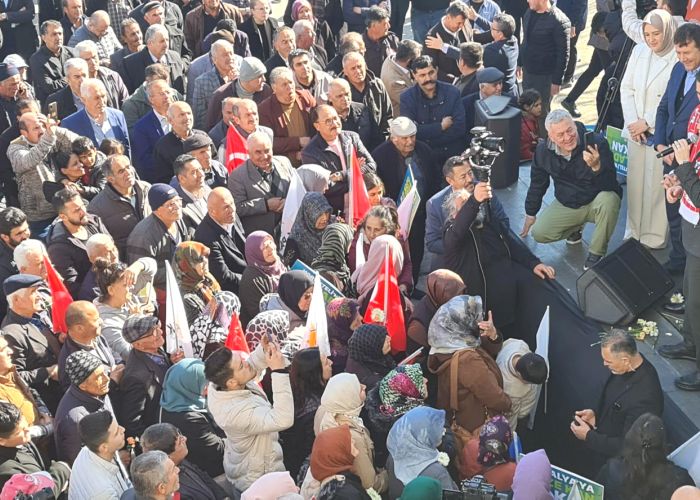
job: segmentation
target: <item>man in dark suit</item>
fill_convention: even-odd
[[[519,53],[518,39],[514,36],[515,20],[510,14],[500,13],[496,15],[491,23],[491,31],[494,41],[484,46],[483,51],[483,63],[485,67],[495,67],[504,73],[503,88],[503,93],[518,97],[519,91],[516,80],[516,72]]]
[[[271,57],[273,50],[273,42],[274,36],[279,28],[278,22],[270,16],[270,6],[268,0],[252,0],[250,3],[251,16],[247,18],[244,22],[240,24],[239,29],[248,35],[250,49],[252,56],[257,58],[262,61],[265,61]]]
[[[228,189],[223,187],[218,187],[213,189],[207,200],[207,208],[208,212],[194,234],[194,240],[204,244],[211,250],[208,258],[210,271],[219,283],[222,289],[238,294],[241,276],[247,264],[244,255],[245,241],[246,237],[241,223],[236,213],[236,207],[233,197]]]
[[[259,230],[265,231],[274,237],[278,234],[285,201],[291,182],[293,171],[292,165],[286,157],[280,156],[273,156],[272,142],[267,134],[263,132],[254,132],[247,137],[247,147],[250,158],[229,174],[228,186],[235,200],[237,212],[240,216],[246,234]]]
[[[269,81],[270,73],[274,68],[282,66],[287,67],[289,66],[288,57],[291,52],[296,49],[296,44],[294,31],[290,27],[282,26],[276,33],[273,41],[275,52],[271,57],[264,62],[267,72],[267,78]]]
[[[123,338],[132,345],[132,350],[129,356],[120,385],[120,389],[122,393],[122,402],[119,420],[125,428],[126,436],[140,436],[148,426],[158,422],[160,409],[160,398],[166,371],[173,364],[184,358],[184,352],[180,349],[169,357],[163,349],[165,342],[159,319],[153,316],[135,315],[127,319],[123,328]]]
[[[35,12],[34,4],[32,0],[7,0],[7,2],[0,2],[0,28],[2,32],[3,42],[0,52],[0,59],[4,59],[9,54],[16,53],[22,56],[26,62],[36,50],[38,46],[38,38],[36,30],[33,23]]]
[[[695,74],[700,68],[700,25],[688,23],[679,27],[674,36],[674,44],[680,59],[672,69],[666,90],[657,108],[655,131],[652,142],[657,151],[663,151],[675,141],[687,137],[688,122],[692,112],[700,102],[695,90]],[[679,203],[667,203],[666,208],[672,246],[668,262],[663,265],[667,271],[676,274],[683,274],[686,258],[681,235],[681,218],[678,211]],[[670,173],[677,165],[672,154],[664,157],[664,174]]]
[[[128,56],[136,53],[143,49],[143,35],[137,22],[130,18],[126,18],[119,27],[120,31],[120,40],[123,47],[115,52],[110,57],[110,69],[120,74],[124,78],[125,71],[124,68],[124,59]]]
[[[173,91],[165,80],[151,80],[146,86],[146,92],[152,110],[137,122],[134,126],[131,133],[132,155],[133,164],[140,176],[145,179],[150,178],[147,174],[148,169],[153,165],[153,154],[157,141],[171,130],[167,115],[168,109],[173,102]]]
[[[145,81],[145,68],[156,62],[160,62],[170,69],[170,85],[184,95],[185,90],[185,78],[186,68],[179,54],[168,48],[169,33],[164,26],[157,24],[149,27],[144,37],[146,46],[140,51],[124,58],[124,80],[130,93],[134,92]]]
[[[74,57],[72,48],[63,47],[63,29],[58,21],[48,20],[41,25],[41,38],[43,43],[36,53],[29,58],[30,73],[37,99],[43,102],[50,95],[66,86],[66,82],[64,66],[67,60]]]
[[[635,339],[625,330],[614,329],[604,337],[601,343],[601,354],[604,365],[612,372],[605,385],[596,410],[586,409],[575,412],[574,420],[570,426],[572,432],[591,452],[592,465],[599,466],[607,459],[617,455],[621,452],[624,437],[637,418],[646,412],[662,417],[664,398],[657,373],[653,365],[638,352]]]
[[[127,125],[122,111],[107,107],[106,103],[107,93],[103,83],[96,79],[85,79],[81,85],[81,100],[84,105],[83,109],[65,118],[62,123],[63,127],[76,133],[91,139],[97,149],[105,138],[118,140],[123,144],[126,156],[130,151]]]
[[[468,11],[467,4],[460,2],[453,2],[447,8],[444,15],[439,23],[432,27],[428,32],[427,36],[432,37],[439,36],[444,44],[452,46],[456,48],[459,44],[467,41],[462,31],[463,26],[468,18]],[[439,49],[429,48],[426,46],[422,54],[431,56],[438,71],[438,79],[445,82],[452,83],[460,74],[457,64],[457,58],[453,57]]]
[[[63,15],[60,20],[61,25],[63,29],[63,43],[67,45],[69,41],[77,29],[84,25],[87,19],[83,12],[83,4],[82,0],[63,0]]]
[[[296,48],[306,50],[309,54],[313,67],[320,71],[324,71],[329,62],[327,53],[323,47],[316,40],[316,33],[314,28],[314,24],[310,21],[305,19],[300,19],[294,23],[293,29],[296,37]]]
[[[184,34],[184,20],[183,13],[180,7],[174,3],[168,0],[151,0],[137,6],[129,13],[129,17],[134,18],[140,25],[144,36],[149,27],[157,24],[165,26],[169,34],[168,47],[182,57],[183,61],[189,62],[192,57],[191,51],[187,45]]]
[[[414,282],[418,279],[424,250],[426,218],[426,202],[436,192],[439,185],[440,173],[437,166],[434,162],[432,152],[428,145],[423,142],[416,140],[417,128],[413,121],[405,117],[399,117],[391,121],[390,130],[390,138],[371,152],[377,164],[377,173],[384,183],[385,189],[385,195],[399,203],[404,180],[409,166],[417,183],[417,188],[421,200],[409,234],[409,243],[411,259],[413,264]]]
[[[58,382],[58,369],[57,362],[61,347],[58,338],[46,323],[35,321],[35,314],[43,310],[43,303],[37,296],[37,290],[43,283],[42,277],[25,274],[16,274],[4,280],[3,289],[8,301],[8,311],[2,324],[2,328],[5,333],[5,338],[12,351],[13,362],[19,374],[29,387],[37,391],[46,404],[49,410],[54,414],[63,393]]]
[[[48,114],[50,104],[54,102],[57,104],[57,116],[59,120],[62,120],[78,111],[78,106],[82,107],[83,105],[80,99],[80,87],[82,83],[88,76],[88,68],[87,64],[84,60],[77,58],[71,58],[66,62],[65,67],[66,78],[68,85],[60,90],[48,96],[45,101],[42,110],[43,114]]]

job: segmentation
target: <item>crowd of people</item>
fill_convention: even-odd
[[[578,38],[587,26],[588,6],[584,0],[341,0],[289,0],[281,20],[272,18],[270,0],[38,0],[10,0],[0,4],[0,183],[5,205],[0,216],[0,498],[135,499],[439,499],[466,479],[480,478],[517,500],[551,499],[552,464],[543,448],[518,455],[517,438],[538,406],[540,389],[552,373],[547,359],[534,352],[543,295],[555,310],[558,301],[547,286],[557,271],[536,257],[523,241],[581,243],[584,225],[595,225],[583,270],[595,266],[605,255],[623,203],[612,154],[604,136],[586,130],[575,101],[601,71],[605,76],[598,94],[602,122],[622,128],[629,143],[626,235],[651,248],[672,247],[667,270],[684,274],[684,343],[658,349],[664,357],[700,360],[700,181],[696,165],[700,120],[700,1],[601,1],[592,22],[593,59],[557,110],[552,98],[574,83]],[[577,410],[567,431],[586,448],[591,477],[605,486],[605,499],[700,499],[689,472],[668,461],[662,390],[657,373],[628,332],[614,329],[601,338],[601,362],[610,372],[597,405]],[[500,101],[522,111],[519,136],[506,138],[532,166],[519,238],[487,179],[477,174],[479,148],[471,140],[481,101]],[[371,308],[379,282],[397,290],[391,321]],[[321,323],[310,313],[321,276],[325,293]],[[680,389],[700,391],[700,370],[675,380]],[[180,312],[189,332],[186,350],[173,320]],[[544,196],[553,182],[555,200],[543,209]],[[607,80],[621,80],[618,94],[608,92]],[[410,9],[411,36],[402,32]],[[179,295],[184,312],[170,302]]]

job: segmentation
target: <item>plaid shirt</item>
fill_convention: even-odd
[[[127,18],[131,8],[127,1],[128,0],[107,0],[107,11],[110,18],[111,26],[115,31],[115,33],[120,32],[122,21]]]

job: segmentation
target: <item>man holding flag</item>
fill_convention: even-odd
[[[334,211],[345,212],[345,194],[349,192],[348,172],[351,168],[350,160],[354,150],[363,173],[367,171],[376,171],[376,163],[361,141],[357,133],[342,130],[342,123],[337,112],[331,105],[319,105],[311,111],[310,118],[318,134],[313,137],[309,143],[302,151],[302,164],[318,164],[331,172],[331,184],[326,195]]]
[[[235,98],[232,110],[232,122],[228,129],[225,144],[224,162],[229,173],[248,159],[248,150],[246,142],[248,136],[254,132],[265,132],[273,141],[273,131],[268,127],[259,125],[259,118],[257,105],[252,99],[241,99]]]

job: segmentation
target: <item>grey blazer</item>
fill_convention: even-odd
[[[272,187],[268,181],[264,180],[259,170],[251,161],[248,160],[230,173],[228,180],[228,187],[232,194],[236,204],[236,209],[245,231],[246,235],[256,230],[264,230],[275,237],[281,218],[282,214],[268,211],[266,203],[267,199],[274,197],[271,191]],[[285,199],[289,188],[293,172],[293,168],[288,158],[281,156],[273,156],[272,165],[281,178],[281,192],[276,195]]]

